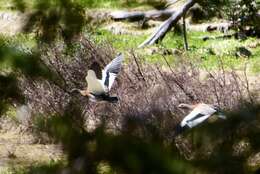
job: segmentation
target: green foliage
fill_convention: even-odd
[[[19,11],[24,12],[26,8],[26,6],[23,0],[13,0],[13,3],[14,5]]]
[[[257,3],[256,0],[240,0],[236,1],[230,1],[229,3],[226,7],[227,17],[228,15],[229,20],[233,22],[234,26],[236,29],[237,30],[243,31],[244,30],[246,26],[250,26],[254,28],[260,26],[257,26],[258,24],[256,15],[258,11],[257,7]]]
[[[10,71],[10,67],[14,73],[16,71],[18,70],[25,75],[28,75],[32,77],[42,76],[43,77],[50,77],[50,73],[46,66],[40,62],[39,56],[37,53],[27,52],[21,48],[17,47],[17,45],[13,45],[9,43],[11,42],[7,42],[4,40],[0,40],[0,56],[1,56],[0,60],[0,64],[5,65],[5,67],[3,65],[1,69],[2,71],[6,70]],[[4,68],[6,67],[8,67],[8,68]]]
[[[62,161],[50,161],[49,163],[43,164],[36,164],[29,167],[22,167],[24,166],[16,167],[12,167],[3,172],[2,174],[51,174],[58,173],[61,168],[64,167],[64,162]]]
[[[23,29],[27,32],[33,31],[36,27],[39,38],[41,42],[52,42],[61,34],[66,41],[70,41],[73,37],[81,32],[83,26],[85,22],[84,17],[84,9],[80,4],[72,2],[71,0],[50,0],[46,1],[36,1],[34,5],[34,12],[30,14],[30,16],[26,26]]]
[[[0,102],[1,114],[6,110],[8,105],[13,102],[17,102],[20,103],[24,101],[24,99],[20,92],[21,92],[19,88],[17,78],[22,74],[33,77],[50,77],[51,73],[39,61],[37,54],[35,55],[23,52],[3,39],[0,39],[0,73],[1,71],[0,80],[0,89],[1,93]]]
[[[15,101],[19,102],[23,102],[24,98],[23,97],[20,93],[20,89],[18,87],[16,79],[14,75],[12,74],[8,74],[10,75],[0,75],[0,90],[1,94],[0,99],[0,115],[1,115],[8,110],[9,106],[9,104]]]
[[[199,0],[198,2],[203,8],[204,9],[209,13],[210,17],[216,16],[217,15],[221,15],[223,13],[222,10],[223,6],[227,5],[229,1],[230,0]]]
[[[139,8],[141,7],[147,9],[155,8],[160,9],[164,8],[166,4],[166,1],[160,0],[77,0],[72,2],[74,3],[72,4],[77,4],[81,6],[85,9],[93,8],[95,9],[97,8],[110,9],[135,8]],[[5,0],[0,0],[0,8],[6,10],[19,10],[23,12],[30,9],[34,8],[40,1],[36,0],[13,0],[8,3],[7,4]],[[57,5],[59,0],[52,0],[48,2],[50,2],[54,5]],[[41,3],[45,3],[43,0]]]

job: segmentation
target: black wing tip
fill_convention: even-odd
[[[189,128],[187,125],[183,126],[183,127],[179,124],[178,123],[175,129],[174,136],[175,137],[180,134],[181,134]]]
[[[117,98],[119,97],[110,97],[110,102],[113,103],[117,103],[119,99]]]
[[[117,57],[123,55],[122,52],[118,52],[120,53],[117,53],[116,57],[117,55]]]
[[[124,57],[122,52],[118,52],[120,53],[117,53],[116,58],[119,58],[119,56],[122,60]]]
[[[113,96],[109,96],[109,97],[105,99],[107,101],[111,103],[117,103],[119,99],[117,98],[119,97]]]

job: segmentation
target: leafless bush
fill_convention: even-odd
[[[85,119],[80,121],[90,130],[101,124],[105,124],[108,131],[117,132],[128,131],[139,136],[143,136],[147,137],[154,130],[159,137],[164,137],[173,131],[175,125],[181,120],[185,113],[177,108],[178,104],[183,102],[192,103],[203,102],[213,104],[217,104],[222,108],[227,110],[234,109],[242,100],[250,102],[254,100],[249,97],[249,89],[246,82],[239,77],[235,71],[226,71],[221,64],[219,70],[215,72],[203,72],[205,77],[202,79],[202,72],[184,59],[174,68],[169,65],[166,59],[162,58],[168,66],[167,70],[163,70],[160,66],[148,64],[132,51],[124,53],[127,58],[125,65],[116,82],[111,93],[112,94],[119,96],[119,102],[115,104],[107,103],[92,103],[88,101],[88,98],[68,92],[73,88],[83,88],[86,86],[85,77],[88,69],[92,68],[96,71],[100,71],[100,66],[103,67],[114,57],[115,52],[108,42],[101,45],[95,45],[89,40],[83,37],[77,40],[72,48],[65,48],[61,42],[51,47],[43,46],[41,53],[41,59],[48,67],[58,75],[59,79],[55,81],[39,80],[24,78],[21,82],[21,86],[28,101],[28,103],[35,113],[42,113],[45,117],[57,114],[62,115],[65,111],[65,107],[70,101],[78,104]],[[132,127],[127,124],[133,120],[137,121],[137,126]],[[101,77],[100,72],[96,76]],[[74,117],[75,121],[80,118]]]

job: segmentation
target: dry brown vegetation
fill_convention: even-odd
[[[133,131],[142,136],[146,136],[150,130],[146,130],[145,125],[153,125],[160,137],[167,137],[173,131],[175,126],[185,114],[176,107],[180,103],[195,103],[200,102],[216,104],[227,111],[237,109],[242,103],[253,103],[254,99],[248,86],[247,79],[237,75],[235,71],[229,71],[225,70],[221,63],[217,72],[206,72],[203,77],[197,67],[184,58],[180,59],[175,67],[170,67],[166,59],[162,56],[165,61],[166,68],[162,69],[161,66],[148,64],[140,57],[132,51],[125,53],[126,60],[123,69],[116,82],[111,93],[120,97],[118,104],[102,103],[90,103],[87,98],[79,95],[70,93],[71,88],[83,88],[86,86],[85,77],[87,70],[91,68],[98,72],[107,63],[114,57],[115,52],[108,42],[101,45],[95,46],[91,41],[84,37],[80,37],[74,41],[76,43],[73,48],[66,48],[60,43],[51,47],[43,47],[41,60],[49,67],[51,71],[55,72],[59,80],[51,81],[40,79],[22,78],[21,85],[30,107],[34,112],[34,117],[37,118],[37,114],[42,113],[45,117],[57,114],[61,115],[64,114],[65,108],[70,102],[76,103],[81,109],[84,116],[84,120],[79,120],[89,129],[93,129],[98,125],[105,122],[107,129],[117,133],[125,130],[124,122],[132,117],[141,121],[140,128]]]
[[[1,158],[0,163],[9,163],[14,169],[14,173],[88,173],[92,174],[103,173],[213,173],[259,173],[259,168],[260,132],[259,105],[257,105],[258,91],[253,91],[247,78],[246,69],[240,74],[234,70],[227,70],[219,57],[219,68],[215,71],[201,71],[193,59],[191,63],[188,57],[179,57],[178,62],[174,65],[168,63],[171,53],[167,58],[158,53],[161,65],[148,63],[134,50],[122,53],[126,56],[123,69],[116,81],[111,94],[119,97],[119,103],[92,103],[86,97],[70,92],[74,88],[83,88],[87,85],[85,81],[85,76],[88,69],[93,69],[98,73],[117,53],[109,43],[96,44],[81,34],[84,24],[92,20],[84,18],[84,8],[70,0],[60,0],[57,6],[53,6],[51,1],[41,2],[32,12],[24,30],[28,32],[33,32],[36,36],[35,50],[27,50],[6,44],[2,45],[1,50],[6,59],[11,59],[12,66],[6,68],[14,70],[14,74],[8,75],[4,74],[2,78],[1,92],[9,94],[3,96],[3,101],[16,107],[16,119],[24,125],[17,128],[15,123],[15,130],[7,129],[1,126],[8,126],[7,119],[0,120],[0,146]],[[177,104],[184,103],[196,103],[201,102],[219,105],[226,113],[229,119],[223,120],[210,119],[205,123],[178,136],[173,136],[176,125],[187,113],[177,108]],[[17,91],[22,91],[22,98],[27,106],[19,106],[15,100]],[[21,172],[15,168],[16,162],[24,163],[25,171]],[[18,28],[14,28],[14,34],[21,29],[20,23]],[[103,35],[101,31],[96,31],[95,35]],[[102,167],[106,168],[104,172],[99,172]],[[22,16],[21,25],[26,21]],[[51,73],[46,73],[46,66]],[[15,0],[18,6],[20,1]],[[13,18],[13,22],[19,18]],[[120,31],[116,34],[124,34]],[[6,144],[12,146],[6,148]],[[29,58],[35,61],[30,62]]]
[[[208,71],[201,72],[194,63],[189,62],[187,58],[180,58],[174,67],[171,67],[165,57],[161,57],[165,62],[164,66],[146,63],[143,58],[138,56],[133,50],[124,54],[126,58],[123,68],[110,94],[119,96],[119,102],[115,104],[105,102],[97,103],[92,103],[86,97],[70,92],[74,88],[83,88],[87,85],[84,79],[88,69],[93,69],[98,72],[117,54],[108,42],[97,46],[87,38],[82,36],[75,38],[73,47],[66,47],[61,41],[57,44],[53,43],[52,47],[41,45],[41,60],[56,76],[51,76],[49,80],[38,78],[30,78],[26,76],[20,79],[20,85],[29,107],[32,111],[31,117],[27,117],[27,130],[34,133],[39,143],[61,142],[63,151],[68,157],[68,163],[72,173],[78,164],[78,160],[92,159],[79,170],[95,172],[97,170],[96,165],[103,161],[108,162],[110,166],[126,170],[131,169],[139,171],[157,171],[168,162],[163,162],[153,167],[140,162],[140,168],[132,168],[133,163],[127,161],[129,155],[137,155],[136,158],[153,162],[158,160],[158,156],[140,155],[139,151],[152,155],[155,151],[159,153],[171,148],[172,153],[166,153],[160,156],[160,160],[179,159],[174,165],[198,166],[205,171],[219,168],[217,173],[222,173],[228,170],[227,166],[231,166],[231,171],[248,170],[242,165],[257,152],[259,142],[254,138],[258,135],[257,128],[259,122],[257,116],[257,109],[250,109],[254,104],[256,96],[250,88],[246,76],[246,70],[243,77],[234,71],[225,69],[220,61],[219,68],[216,72]],[[173,136],[176,125],[187,113],[177,108],[178,103],[190,103],[204,102],[218,105],[228,113],[228,120],[217,120],[212,119],[207,123],[174,139]],[[189,168],[180,168],[179,174],[185,171],[194,171]],[[170,173],[177,170],[168,167],[164,171]],[[86,148],[84,143],[97,148]],[[246,111],[233,112],[244,108]],[[117,157],[118,152],[122,153],[122,157]],[[96,73],[100,77],[101,73]],[[136,143],[140,145],[132,146]]]

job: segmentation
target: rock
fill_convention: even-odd
[[[243,47],[237,47],[236,50],[235,56],[238,57],[250,57],[252,55],[251,51],[250,51],[246,48],[242,46]]]
[[[173,49],[172,52],[174,55],[181,55],[182,53],[182,51],[178,49]]]
[[[146,51],[148,55],[153,55],[157,53],[159,53],[159,51],[160,51],[158,47],[150,47],[146,49],[148,51]]]
[[[249,152],[250,152],[251,147],[250,144],[249,140],[245,139],[242,140],[238,142],[233,145],[233,155],[236,156],[242,156]]]
[[[213,48],[208,48],[207,50],[208,54],[212,55],[216,55],[216,53]]]
[[[256,41],[256,42],[251,43],[247,46],[250,48],[258,48],[256,47],[260,46],[260,41]]]
[[[217,26],[215,26],[209,25],[206,29],[206,31],[211,32],[217,30]]]
[[[260,152],[257,153],[252,155],[248,158],[247,162],[247,166],[252,170],[259,171],[260,167]]]
[[[151,47],[149,47],[145,49],[145,51],[148,55],[152,55],[157,54],[166,56],[173,55],[181,55],[182,53],[181,51],[177,49],[173,49],[159,48],[155,46]]]
[[[235,38],[241,40],[246,40],[247,38],[246,34],[243,32],[239,32],[235,34]]]
[[[201,38],[203,39],[201,40],[206,41],[210,39],[210,37],[209,36],[205,36]]]
[[[172,50],[168,49],[164,49],[163,51],[163,55],[166,55],[164,56],[168,55],[172,55],[173,54]]]
[[[23,106],[17,107],[16,113],[16,117],[18,121],[22,124],[26,126],[28,126],[31,120],[31,117],[32,113],[30,108],[26,105],[21,105]]]

